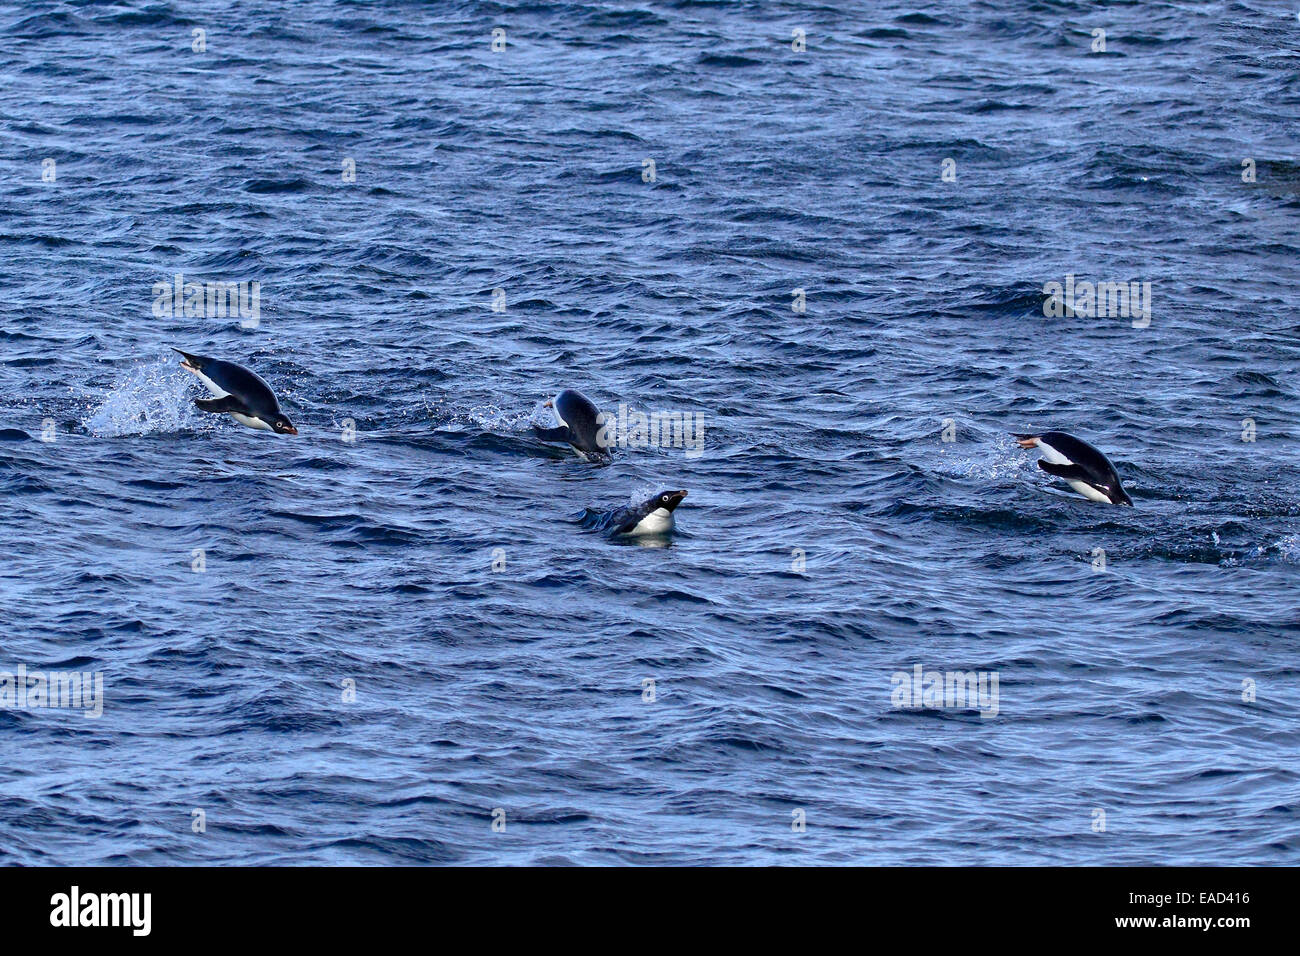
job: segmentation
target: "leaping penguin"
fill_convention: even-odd
[[[547,428],[534,424],[533,428],[538,437],[545,441],[562,442],[569,444],[582,458],[607,463],[612,460],[611,442],[604,426],[604,416],[586,396],[574,389],[565,389],[544,404],[551,409],[559,423],[559,427]]]
[[[236,364],[192,354],[173,348],[183,359],[181,366],[194,374],[215,397],[206,399],[195,399],[195,405],[204,412],[227,413],[236,421],[250,428],[273,431],[279,434],[298,435],[298,430],[281,411],[277,400],[269,385],[255,373]]]
[[[1094,501],[1122,505],[1133,506],[1132,500],[1122,487],[1120,479],[1108,458],[1089,443],[1063,432],[1051,431],[1035,435],[1018,434],[1014,436],[1022,448],[1039,448],[1044,456],[1038,460],[1039,468],[1051,475],[1064,479],[1075,491]]]

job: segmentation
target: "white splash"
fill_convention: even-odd
[[[635,487],[626,502],[627,506],[633,506],[641,504],[660,492],[664,487],[641,484]]]
[[[1026,467],[1034,467],[1038,455],[1022,450],[1009,441],[999,442],[972,456],[967,449],[942,447],[934,461],[934,470],[949,477],[975,479],[983,481],[998,481],[1017,477],[1024,474]]]
[[[199,413],[193,403],[194,398],[206,396],[206,391],[196,391],[193,386],[193,379],[172,362],[161,360],[153,364],[133,367],[124,373],[82,422],[84,428],[95,437],[112,437],[208,430],[214,427],[218,417]]]
[[[436,431],[457,432],[476,429],[488,432],[515,432],[526,431],[533,412],[509,411],[494,404],[477,405],[466,408],[456,408],[445,402],[428,405],[430,416],[443,419],[436,427]]]
[[[1300,534],[1292,534],[1269,544],[1260,545],[1243,555],[1242,559],[1246,561],[1257,561],[1271,559],[1274,555],[1279,559],[1288,564],[1300,564]],[[1239,566],[1242,562],[1235,558],[1228,558],[1220,563],[1224,566]]]
[[[1283,560],[1292,564],[1300,563],[1300,534],[1293,534],[1279,540],[1274,545]]]

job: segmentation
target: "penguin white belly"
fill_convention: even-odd
[[[656,508],[639,522],[628,534],[637,535],[644,534],[648,535],[665,534],[672,531],[676,525],[673,513],[664,508]]]
[[[1111,503],[1110,499],[1102,492],[1085,482],[1077,479],[1066,479],[1067,484],[1078,493],[1091,500],[1103,503]],[[1073,461],[1055,448],[1040,439],[1037,446],[1042,454],[1043,459],[1051,464],[1066,465],[1074,465]]]
[[[223,397],[228,394],[225,390],[220,388],[207,376],[200,371],[185,364],[185,369],[195,375],[209,391],[213,397]]]
[[[271,426],[259,418],[252,417],[236,412],[229,413],[233,419],[241,424],[251,428],[266,430],[273,430]]]
[[[1052,446],[1047,444],[1040,439],[1037,446],[1042,454],[1043,459],[1052,464],[1065,465],[1069,465],[1074,464],[1074,462]]]
[[[1067,483],[1077,492],[1094,501],[1105,503],[1111,503],[1110,499],[1104,494],[1085,482],[1075,479],[1067,479]]]

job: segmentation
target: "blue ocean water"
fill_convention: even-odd
[[[17,705],[0,710],[0,862],[34,864],[1295,864],[1300,861],[1299,336],[1300,26],[1295,5],[1259,2],[559,3],[199,3],[22,3],[0,7],[0,606],[0,669],[101,673],[103,715]],[[602,468],[531,437],[542,400],[570,385],[602,405],[700,415],[703,448],[623,448]],[[244,363],[270,381],[301,435],[258,433],[193,409],[199,390],[169,346]],[[1111,455],[1137,507],[1097,506],[1042,473],[1007,433],[1055,428],[1080,435]],[[581,520],[664,488],[689,488],[672,540],[620,546]],[[259,282],[259,320],[155,313],[155,282]],[[1150,282],[1150,319],[1044,313],[1046,283]],[[898,705],[917,668],[997,677],[996,707]]]

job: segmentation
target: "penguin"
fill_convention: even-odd
[[[194,374],[215,397],[206,399],[195,399],[195,405],[201,410],[214,413],[229,413],[234,420],[250,428],[273,431],[279,434],[298,435],[298,430],[281,411],[276,397],[266,382],[254,373],[236,364],[192,354],[173,348],[183,359],[181,366]]]
[[[1077,492],[1094,501],[1122,505],[1133,506],[1133,502],[1124,489],[1112,464],[1102,452],[1086,442],[1063,432],[1051,431],[1035,435],[1014,435],[1022,448],[1039,448],[1043,454],[1037,465],[1047,473],[1065,480]]]
[[[601,523],[612,536],[633,536],[666,535],[675,529],[674,511],[689,492],[684,490],[662,492],[639,504],[617,510],[604,516]]]
[[[565,389],[553,398],[545,402],[545,407],[550,408],[559,422],[559,427],[547,428],[534,424],[533,429],[537,436],[545,441],[569,443],[583,460],[593,460],[606,463],[612,460],[609,437],[604,427],[605,417],[585,395],[573,389]]]

